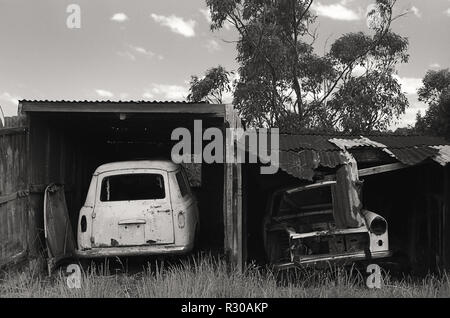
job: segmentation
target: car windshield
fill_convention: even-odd
[[[278,211],[277,216],[283,216],[315,211],[326,210],[332,208],[332,202],[331,187],[327,186],[323,187],[290,193],[286,193],[281,198]]]
[[[100,199],[102,202],[119,201],[144,200],[159,199],[165,198],[164,178],[161,174],[148,173],[144,174],[124,174],[105,177],[102,182]]]

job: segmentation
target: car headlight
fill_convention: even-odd
[[[381,235],[385,233],[387,229],[387,223],[385,219],[381,217],[377,216],[370,222],[369,230],[376,235]]]

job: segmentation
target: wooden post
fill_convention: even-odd
[[[242,210],[242,168],[240,163],[236,163],[236,153],[235,149],[236,135],[232,134],[226,133],[224,149],[225,159],[231,159],[235,162],[225,162],[224,165],[224,228],[224,252],[233,266],[242,271],[243,261]],[[241,127],[240,120],[232,105],[225,105],[225,128],[231,128],[233,129]],[[232,157],[227,156],[227,153],[233,153]]]
[[[449,186],[450,180],[450,165],[446,165],[448,166],[444,166],[443,176],[444,178],[443,183],[443,192],[444,190],[443,197],[444,201],[443,202],[443,238],[443,263],[445,269],[450,269],[450,250],[449,252],[450,244],[450,190]]]

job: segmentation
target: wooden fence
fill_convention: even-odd
[[[17,117],[5,117],[5,127],[0,128],[0,267],[19,260],[26,256],[27,250],[28,235],[27,231],[28,201],[29,196],[27,174],[28,169],[27,160],[27,128],[23,117],[15,116]]]

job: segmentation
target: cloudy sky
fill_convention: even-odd
[[[0,103],[6,116],[17,114],[17,99],[140,100],[181,100],[186,97],[188,84],[191,74],[201,74],[209,67],[220,64],[231,70],[236,70],[234,41],[238,35],[231,27],[214,33],[209,30],[208,14],[204,0],[132,0],[128,1],[114,0],[39,0],[0,0]],[[409,38],[410,63],[399,67],[398,75],[404,91],[408,94],[411,105],[396,127],[414,123],[415,114],[427,107],[417,101],[416,91],[427,69],[450,68],[450,0],[398,0],[397,7],[398,12],[409,10],[409,14],[395,22],[393,30]],[[319,39],[316,43],[316,51],[321,54],[334,39],[347,32],[363,30],[367,31],[365,16],[367,6],[374,0],[315,0],[314,10],[317,14]],[[78,4],[81,10],[81,28],[71,29],[67,27],[67,7],[71,4]]]

